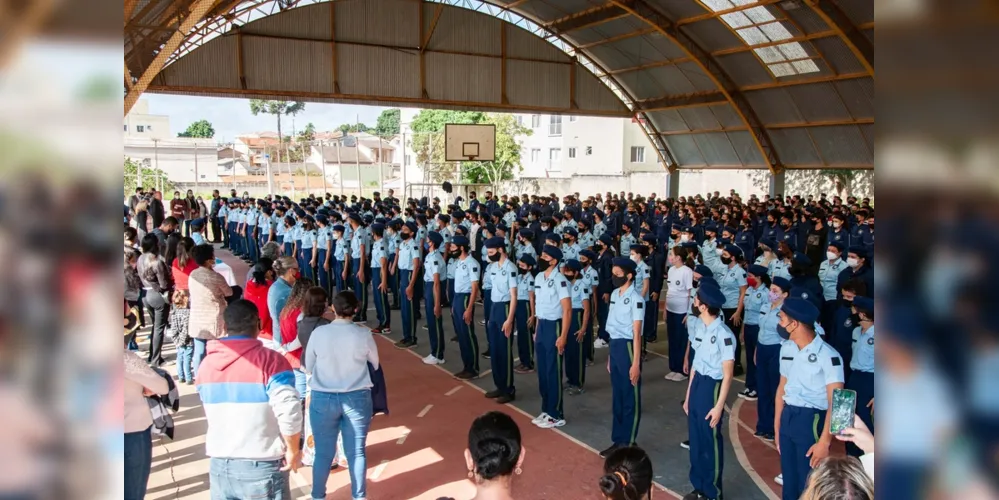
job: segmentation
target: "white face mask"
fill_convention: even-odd
[[[838,221],[833,221],[832,226],[837,229],[839,229],[842,225],[842,223]]]
[[[720,249],[716,249],[716,252],[719,256],[723,254],[724,250],[719,248]]]
[[[637,264],[642,262],[642,260],[641,256],[637,255],[632,255],[631,258],[631,260]]]
[[[826,255],[828,260],[833,261],[838,259],[839,257],[840,256],[833,252],[827,252]]]
[[[689,241],[689,236],[685,234],[682,234],[680,237],[680,241],[683,243],[685,243]]]
[[[856,268],[859,264],[859,259],[853,258],[848,258],[847,261],[847,265],[853,268]]]

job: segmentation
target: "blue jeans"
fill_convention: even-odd
[[[124,500],[142,500],[146,494],[148,479],[150,474],[152,458],[151,427],[143,431],[124,434]]]
[[[192,369],[192,366],[194,354],[194,349],[193,344],[191,345],[182,346],[177,348],[177,372],[178,378],[181,382],[194,381]]]
[[[352,495],[354,499],[366,499],[366,459],[365,450],[367,436],[372,416],[372,402],[370,390],[366,389],[347,393],[334,393],[312,392],[309,413],[315,444],[315,457],[313,469],[313,480],[312,499],[325,499],[327,490],[327,482],[337,447],[337,438],[342,433],[344,449],[351,477]]]
[[[299,398],[303,400],[307,397],[308,393],[307,377],[303,369],[294,369],[295,383],[295,387],[299,394]]]
[[[192,370],[193,370],[192,374],[196,377],[198,373],[199,366],[207,354],[207,340],[195,338],[194,341],[193,357]]]
[[[291,496],[288,473],[279,471],[284,460],[270,461],[259,461],[215,458],[211,458],[210,463],[210,499],[215,500],[243,500],[253,498],[264,498],[272,500],[291,500]]]

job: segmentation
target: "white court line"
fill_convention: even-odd
[[[407,432],[398,440],[397,441],[397,445],[403,445],[408,437],[410,433],[408,432]]]
[[[738,461],[740,465],[746,472],[761,491],[766,495],[769,500],[780,500],[769,485],[755,470],[750,463],[741,442],[741,438],[738,431],[738,425],[746,426],[738,418],[738,412],[744,402],[740,397],[732,409],[729,424],[729,436]]]
[[[422,418],[428,414],[433,407],[434,405],[430,404],[432,405],[427,405],[417,416],[417,418]]]
[[[384,460],[375,468],[371,474],[370,479],[377,480],[380,476],[385,470],[390,462],[389,460]]]
[[[445,394],[445,396],[451,396],[458,392],[462,389],[463,386],[458,386],[453,389]]]

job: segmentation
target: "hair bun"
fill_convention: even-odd
[[[620,493],[624,487],[619,476],[615,474],[607,474],[600,479],[599,484],[601,490],[604,495],[611,498]]]
[[[515,466],[517,456],[512,456],[510,447],[506,441],[496,438],[492,438],[481,441],[478,446],[479,456],[476,465],[477,474],[484,479],[489,480],[499,476],[503,476],[511,474]]]

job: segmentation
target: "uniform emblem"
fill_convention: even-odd
[[[809,355],[808,360],[810,363],[814,363],[817,362],[818,357],[817,356],[815,353]]]
[[[507,272],[505,270],[503,271],[502,272],[502,276],[505,276],[503,277],[507,276]]]
[[[873,346],[874,344],[874,339],[873,337],[869,339],[868,340],[868,345]]]
[[[851,327],[852,325],[852,319],[847,318],[844,324],[845,327]]]
[[[712,338],[710,340],[711,344],[715,344],[717,340],[717,338],[716,336],[712,336]]]
[[[676,285],[679,286],[680,286],[681,282],[678,280],[677,282],[676,280]]]
[[[625,306],[630,304],[630,298],[626,298],[624,301]]]
[[[745,278],[743,279],[747,278],[747,273],[743,272],[742,274],[742,278]]]
[[[548,283],[548,287],[554,287],[554,280],[550,280]]]
[[[807,292],[803,292],[805,293],[802,293],[802,299],[809,299],[809,294]]]
[[[756,296],[757,299],[761,299],[762,297],[762,293],[757,293]]]
[[[467,265],[463,264],[462,266],[462,270],[467,270]]]

